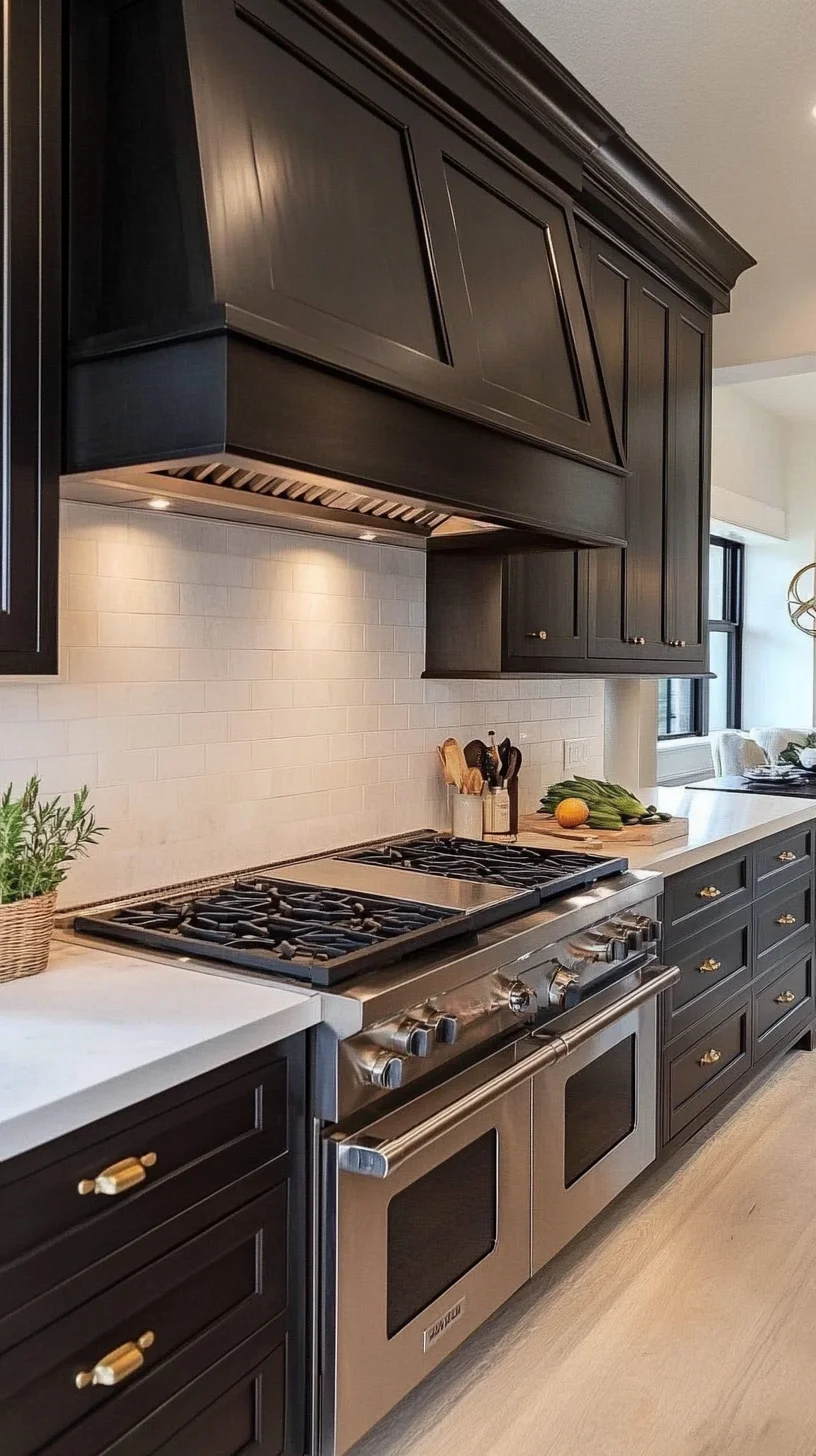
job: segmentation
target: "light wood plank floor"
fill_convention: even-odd
[[[671,1166],[648,1175],[354,1449],[354,1456],[607,1456],[816,1456],[816,1053],[791,1053],[706,1140],[698,1139]]]

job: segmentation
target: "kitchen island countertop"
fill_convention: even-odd
[[[640,793],[642,800],[676,816],[690,819],[688,835],[653,845],[621,844],[619,850],[613,840],[606,840],[596,853],[619,853],[626,856],[632,869],[654,869],[668,876],[812,820],[816,820],[816,803],[800,798],[718,792],[692,786],[688,788],[648,788]],[[519,843],[565,849],[570,847],[567,840],[533,833],[519,836]]]
[[[322,1016],[322,997],[315,992],[223,974],[212,974],[132,954],[119,954],[56,938],[47,972],[0,985],[0,1162],[316,1024]]]

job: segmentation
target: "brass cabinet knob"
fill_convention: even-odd
[[[155,1166],[157,1159],[156,1152],[150,1152],[140,1157],[129,1157],[103,1170],[94,1179],[82,1179],[76,1188],[80,1196],[95,1194],[107,1196],[116,1196],[130,1190],[145,1181],[147,1174],[146,1170]]]
[[[788,850],[784,850],[777,856],[777,860],[781,863],[789,863],[793,862],[798,858],[795,852]]]
[[[794,925],[797,923],[796,918],[793,914],[785,913],[777,918],[775,923],[781,927],[785,927]]]
[[[776,1004],[785,1005],[791,1005],[796,999],[796,995],[793,991],[787,990],[779,994],[775,999]]]
[[[145,1365],[144,1354],[155,1342],[155,1335],[153,1331],[147,1330],[137,1341],[124,1344],[102,1357],[90,1371],[81,1371],[75,1377],[74,1384],[79,1391],[91,1386],[102,1386],[111,1387],[119,1384],[139,1371]]]
[[[708,886],[702,888],[698,893],[698,898],[702,898],[705,900],[714,900],[720,898],[722,894],[721,890],[714,886]]]
[[[721,968],[721,962],[712,958],[708,958],[698,968],[698,972],[705,974],[715,974],[719,972]]]
[[[698,1064],[701,1067],[713,1065],[717,1063],[721,1060],[722,1054],[717,1048],[711,1048],[699,1059]]]
[[[532,631],[525,634],[528,638],[544,641],[546,641],[548,635],[546,630],[539,630],[535,631]]]

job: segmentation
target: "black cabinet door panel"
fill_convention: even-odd
[[[57,0],[12,0],[5,8],[0,43],[7,86],[2,124],[3,201],[0,210],[4,264],[2,345],[4,386],[0,406],[0,672],[55,672],[57,668],[57,553],[60,452],[61,138],[61,7]]]
[[[702,548],[707,544],[709,495],[708,436],[710,369],[708,358],[709,323],[683,306],[676,312],[675,399],[674,455],[670,490],[666,491],[665,510],[664,601],[663,639],[680,656],[705,647],[707,605],[708,551]],[[697,578],[683,574],[677,564],[701,562]]]
[[[504,670],[534,671],[535,662],[558,657],[578,659],[586,656],[587,552],[565,550],[540,550],[508,556],[505,563],[504,618]]]

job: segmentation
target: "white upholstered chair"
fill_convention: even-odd
[[[735,730],[721,730],[710,733],[710,743],[715,777],[743,774],[749,768],[765,766],[769,761],[762,747],[748,734]]]
[[[749,729],[749,736],[762,748],[770,762],[774,762],[778,756],[786,749],[789,743],[804,744],[808,735],[804,732],[796,729],[758,727]]]

